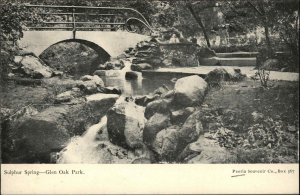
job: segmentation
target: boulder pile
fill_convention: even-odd
[[[157,68],[162,65],[163,57],[163,55],[160,49],[159,44],[154,40],[150,40],[152,41],[143,41],[137,44],[135,49],[131,49],[131,48],[125,51],[126,55],[131,55],[132,58],[133,56],[131,69],[134,71],[139,71],[153,69]]]
[[[182,151],[190,144],[198,140],[199,136],[204,134],[202,124],[200,119],[201,115],[199,108],[203,101],[207,88],[207,84],[200,76],[189,76],[177,80],[174,90],[169,90],[165,85],[157,89],[152,93],[146,96],[140,96],[133,98],[126,98],[122,101],[117,103],[108,111],[107,118],[107,128],[109,139],[112,143],[129,150],[134,151],[138,150],[147,151],[151,153],[148,157],[144,157],[143,162],[153,163],[162,162],[177,162]]]

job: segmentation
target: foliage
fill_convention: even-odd
[[[255,73],[255,77],[258,77],[261,83],[261,86],[264,87],[268,87],[268,83],[269,79],[270,71],[264,69],[258,68],[257,72]]]
[[[35,14],[26,12],[26,8],[21,4],[13,4],[9,2],[3,1],[0,7],[0,25],[1,59],[1,65],[0,69],[1,73],[1,81],[3,82],[4,77],[6,76],[9,71],[9,65],[12,61],[13,56],[19,50],[17,43],[18,40],[23,37],[23,26],[25,20],[34,20]]]
[[[264,36],[263,39],[266,54],[270,58],[274,57],[274,52],[279,50],[283,51],[281,46],[285,46],[284,50],[289,51],[292,55],[291,62],[291,66],[297,67],[299,62],[299,13],[298,9],[299,3],[297,0],[278,0],[274,1],[270,0],[253,1],[247,0],[237,0],[235,1],[220,1],[221,8],[225,21],[229,26],[229,30],[231,34],[237,34],[253,32],[257,37],[258,35],[259,29],[263,29]]]

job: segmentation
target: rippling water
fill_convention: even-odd
[[[102,129],[100,128],[105,128],[107,122],[107,118],[108,117],[104,116],[99,123],[92,126],[81,136],[79,136],[73,137],[67,147],[62,151],[61,151],[59,159],[58,158],[57,163],[97,163],[101,161],[100,156],[101,155],[98,155],[97,147],[99,143],[96,139],[98,132]]]

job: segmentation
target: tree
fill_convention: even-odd
[[[206,29],[204,25],[203,24],[201,16],[196,14],[196,13],[193,8],[191,3],[189,2],[188,1],[186,5],[189,10],[194,18],[201,28],[204,35],[205,39],[207,43],[207,45],[210,49],[211,46],[208,34]]]
[[[273,58],[275,51],[282,50],[290,51],[291,56],[290,61],[286,64],[293,70],[298,71],[299,55],[299,10],[298,12],[299,2],[296,0],[257,0],[253,1],[247,0],[237,0],[233,1],[220,1],[221,9],[225,16],[225,21],[230,24],[230,29],[239,33],[246,33],[255,31],[258,27],[264,28],[265,46],[265,54],[266,58]]]

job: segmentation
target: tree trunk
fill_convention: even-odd
[[[272,54],[273,56],[273,51],[269,35],[269,29],[267,25],[265,23],[264,26],[264,30],[265,34],[266,42],[268,49],[268,53],[269,51],[268,55],[270,58]]]
[[[261,14],[260,16],[263,23],[265,36],[266,40],[266,42],[268,50],[268,56],[270,59],[273,55],[273,51],[270,39],[270,36],[268,24],[268,20],[266,15],[266,11],[265,10],[263,1],[260,1],[258,6],[259,6]]]
[[[207,46],[210,48],[211,47],[208,35],[206,30],[202,22],[202,21],[201,17],[196,14],[191,4],[192,3],[187,3],[186,5],[189,10],[194,18],[195,18],[196,22],[198,23],[202,30],[206,41],[207,42]]]

